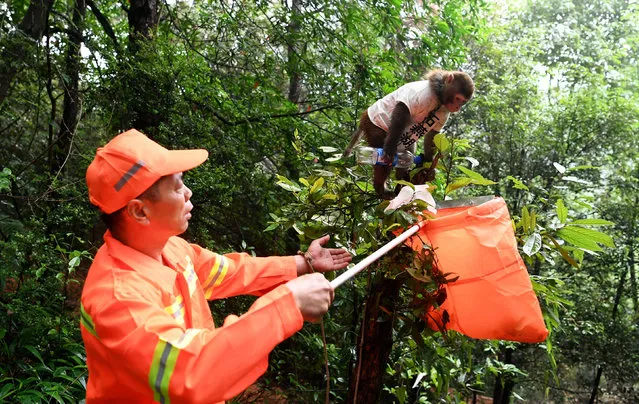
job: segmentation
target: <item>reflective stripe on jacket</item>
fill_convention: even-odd
[[[107,231],[104,244],[98,251],[85,282],[81,302],[81,331],[86,350],[89,375],[87,386],[87,403],[103,402],[168,403],[200,402],[211,403],[229,399],[243,391],[266,371],[270,350],[303,327],[303,319],[290,290],[281,284],[296,277],[295,257],[255,258],[243,253],[219,255],[177,237],[171,238],[162,252],[164,265],[148,256],[119,242]],[[227,316],[222,327],[216,329],[206,300],[233,296],[241,294],[262,295],[243,316]]]

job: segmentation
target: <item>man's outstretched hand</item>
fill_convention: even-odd
[[[323,246],[329,241],[330,237],[328,234],[318,239],[312,241],[305,255],[308,260],[309,258],[313,269],[317,272],[326,272],[338,270],[345,268],[352,260],[351,254],[343,248],[324,248]],[[310,269],[306,272],[310,272]]]

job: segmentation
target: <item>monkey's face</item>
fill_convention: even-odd
[[[462,95],[458,93],[454,93],[449,97],[445,100],[444,104],[449,111],[452,112],[458,112],[462,107],[462,106],[468,102],[468,99]]]

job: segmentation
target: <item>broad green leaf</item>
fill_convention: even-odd
[[[310,190],[310,193],[314,193],[316,192],[324,185],[325,181],[323,177],[319,177],[314,183]]]
[[[599,244],[609,247],[614,247],[614,243],[611,237],[604,233],[594,230],[570,225],[560,229],[557,233],[557,235],[567,242],[568,242],[577,247],[587,249],[593,251],[603,251]]]
[[[266,232],[271,231],[279,227],[279,224],[277,223],[271,223],[268,227],[263,230],[264,231]]]
[[[284,189],[288,191],[295,192],[300,192],[301,190],[301,188],[300,187],[295,185],[295,184],[290,183],[278,182],[277,185]]]
[[[557,215],[559,220],[562,224],[566,223],[568,212],[568,210],[564,204],[562,198],[557,201],[556,207]]]
[[[304,178],[299,178],[299,182],[303,185],[307,187],[310,187],[310,183]]]
[[[479,185],[490,185],[495,184],[495,182],[487,179],[485,178],[480,174],[463,166],[459,165],[455,166],[466,175],[473,180],[473,183]]]
[[[279,175],[277,175],[278,180],[277,185],[288,191],[297,192],[301,191],[301,188],[296,184],[287,178],[283,176]]]
[[[447,151],[450,147],[450,143],[443,133],[439,133],[434,136],[434,137],[433,141],[436,147],[442,152],[443,152]]]
[[[534,233],[528,236],[524,244],[523,249],[524,253],[531,256],[537,253],[541,249],[542,243],[541,235],[538,233]]]
[[[580,225],[589,225],[596,226],[609,225],[613,225],[616,223],[602,219],[579,219],[571,222],[570,224],[575,225],[579,224]]]
[[[521,219],[522,229],[525,234],[527,234],[531,228],[530,223],[530,215],[528,210],[526,206],[522,207],[522,215]]]
[[[68,264],[68,271],[71,273],[74,269],[76,267],[80,264],[81,258],[78,256],[76,256],[71,259]]]
[[[446,187],[446,193],[448,193],[460,188],[461,188],[470,184],[474,181],[470,178],[464,177],[466,178],[460,178],[455,180]]]

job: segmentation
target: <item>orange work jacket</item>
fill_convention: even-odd
[[[255,258],[243,253],[219,255],[173,236],[162,252],[164,264],[121,243],[107,231],[104,237],[105,243],[99,250],[87,276],[81,299],[81,331],[86,350],[88,372],[86,403],[107,402],[163,403],[218,402],[231,398],[250,386],[267,369],[269,352],[279,343],[302,328],[303,319],[290,290],[281,284],[296,277],[295,257]],[[220,328],[215,328],[207,300],[232,296],[241,294],[262,295],[243,316],[228,316]]]

